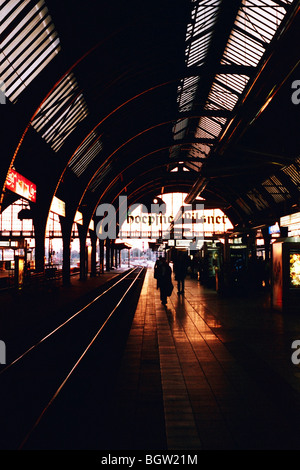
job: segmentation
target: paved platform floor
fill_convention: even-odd
[[[112,424],[112,437],[115,449],[219,450],[260,449],[265,450],[300,449],[300,366],[293,364],[291,344],[296,339],[300,339],[300,315],[283,315],[270,309],[267,296],[263,294],[251,294],[245,297],[221,298],[216,292],[203,288],[197,280],[187,278],[185,296],[178,296],[174,281],[174,290],[165,307],[161,304],[152,269],[148,269],[123,358],[113,407]]]

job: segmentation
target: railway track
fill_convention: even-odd
[[[132,269],[62,322],[25,350],[7,365],[0,368],[0,418],[1,422],[0,439],[0,448],[4,450],[17,449],[52,449],[85,448],[93,442],[96,447],[98,441],[96,415],[100,418],[99,427],[103,426],[101,420],[107,411],[115,372],[129,331],[145,272],[144,267],[137,267]],[[84,432],[84,427],[88,427],[88,432]]]

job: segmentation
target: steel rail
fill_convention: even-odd
[[[91,347],[105,327],[117,309],[123,301],[127,294],[131,289],[139,277],[144,268],[139,266],[140,271],[139,272],[116,305],[110,313],[97,332],[87,346],[68,373],[65,378],[61,383],[52,397],[41,413],[38,417],[34,424],[21,443],[18,450],[22,450],[22,449],[30,437],[33,432],[37,427],[45,414],[57,397],[69,379]],[[134,268],[132,271],[136,270],[138,268]]]
[[[57,327],[28,349],[14,360],[2,370],[0,372],[0,376],[14,365],[24,358],[26,356],[41,344],[48,339],[54,334],[85,310],[91,306],[94,302],[98,301],[101,297],[107,293],[125,279],[134,271],[140,267],[138,266],[133,268],[124,276],[103,292],[97,296],[91,301],[82,308],[75,313],[64,322]],[[112,279],[117,276],[116,274]]]

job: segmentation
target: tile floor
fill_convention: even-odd
[[[115,419],[119,437],[115,436],[115,449],[220,450],[259,449],[263,450],[286,449],[300,449],[300,368],[291,362],[291,344],[294,339],[300,339],[300,316],[279,313],[271,310],[265,295],[251,295],[244,297],[221,298],[212,290],[204,289],[197,280],[187,278],[185,296],[178,296],[174,281],[174,290],[165,308],[161,304],[152,269],[148,269],[121,366],[115,405]]]

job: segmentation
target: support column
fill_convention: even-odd
[[[35,213],[33,217],[33,221],[35,234],[35,272],[40,273],[44,273],[45,269],[45,244],[46,230],[47,218],[43,217],[40,213]]]
[[[36,226],[35,229],[35,272],[40,273],[44,273],[45,267],[45,232],[42,228],[36,229]]]
[[[106,271],[110,271],[111,266],[110,262],[111,258],[111,247],[110,245],[111,243],[109,238],[107,238],[106,241]]]
[[[92,249],[91,254],[91,277],[95,277],[96,275],[96,257],[97,241],[97,237],[94,231],[90,231],[91,245]]]
[[[78,229],[80,245],[80,280],[86,280],[87,276],[87,259],[86,238],[86,232],[83,228],[82,226],[78,225]]]
[[[115,267],[115,255],[114,257],[115,251],[114,242],[112,239],[110,246],[111,247],[110,252],[111,263],[111,267]]]
[[[65,217],[60,217],[61,230],[62,234],[63,250],[63,264],[62,269],[63,285],[68,286],[71,282],[71,266],[70,268],[71,262],[71,242],[72,226],[72,222],[66,220]]]
[[[116,256],[117,250],[115,245],[115,241],[113,239],[112,244],[111,257],[111,261],[112,265],[115,269],[117,266],[117,254]]]
[[[70,285],[71,281],[71,275],[70,277],[71,270],[70,266],[71,262],[71,240],[70,236],[67,235],[69,234],[63,234],[63,265],[62,269],[63,285],[67,286]]]
[[[99,252],[100,270],[100,274],[103,274],[104,272],[104,242],[103,240],[99,240]]]
[[[271,239],[272,238],[270,234],[269,233],[268,228],[263,228],[262,230],[262,234],[264,239],[265,253],[265,280],[266,288],[270,288],[271,282],[271,259],[270,255]]]

